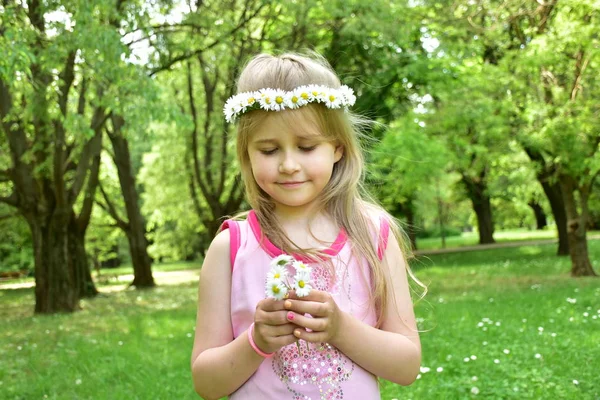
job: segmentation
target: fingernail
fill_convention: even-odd
[[[300,337],[300,334],[301,336],[300,330],[294,330],[294,334],[296,337]]]
[[[288,312],[287,317],[290,320],[294,320],[294,314],[292,312]]]
[[[287,300],[284,303],[284,307],[287,308],[291,308],[292,304],[291,301]]]

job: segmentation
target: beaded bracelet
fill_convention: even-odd
[[[273,356],[275,354],[273,353],[266,353],[259,349],[257,345],[255,343],[253,339],[253,335],[254,323],[252,323],[248,329],[247,333],[249,342],[251,346],[254,350],[256,353],[265,358],[269,358]]]

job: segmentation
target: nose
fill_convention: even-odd
[[[279,167],[279,173],[291,174],[300,170],[300,166],[299,164],[293,155],[289,152],[282,153],[284,157],[280,160]]]

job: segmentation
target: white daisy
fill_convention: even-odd
[[[303,297],[307,296],[310,292],[312,288],[310,284],[310,272],[305,270],[298,270],[295,276],[294,289],[298,297]]]
[[[285,109],[286,103],[285,104],[286,92],[284,91],[279,89],[275,89],[273,94],[274,98],[273,103],[271,110],[276,111],[280,111],[284,109]]]
[[[273,298],[278,300],[282,300],[288,292],[288,289],[280,279],[271,279],[267,281],[266,290],[266,297]]]
[[[343,98],[344,99],[343,104],[345,106],[351,106],[355,104],[356,98],[352,89],[345,85],[342,85],[338,90]]]
[[[258,102],[259,102],[261,108],[268,111],[273,110],[273,106],[275,103],[275,90],[273,89],[261,89],[259,92]]]
[[[273,265],[270,270],[267,274],[267,279],[270,281],[274,279],[283,280],[288,274],[288,272],[285,265]]]
[[[297,273],[301,271],[305,271],[309,273],[309,275],[312,270],[312,268],[310,267],[305,263],[301,261],[295,260],[294,260],[292,264],[292,265],[295,269]]]
[[[324,101],[323,101],[326,106],[331,109],[335,109],[340,108],[340,106],[342,102],[342,98],[338,93],[338,92],[333,90],[324,96]]]
[[[320,93],[323,91],[321,86],[315,85],[308,85],[307,84],[306,89],[308,92],[309,98],[308,102],[320,102],[321,96],[320,98]]]
[[[273,259],[270,263],[271,267],[278,265],[276,266],[286,266],[293,263],[295,259],[291,256],[284,254],[282,254]]]
[[[297,89],[291,92],[287,92],[285,98],[285,104],[287,108],[292,109],[296,109],[307,104],[307,99],[308,95],[305,91],[303,92]],[[302,93],[304,93],[305,98],[302,97]]]

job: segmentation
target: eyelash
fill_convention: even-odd
[[[300,150],[307,153],[312,151],[313,150],[317,147],[315,144],[314,146],[306,147],[299,147]],[[275,149],[269,150],[260,150],[261,153],[265,155],[270,155],[274,154],[277,149],[276,147]]]

